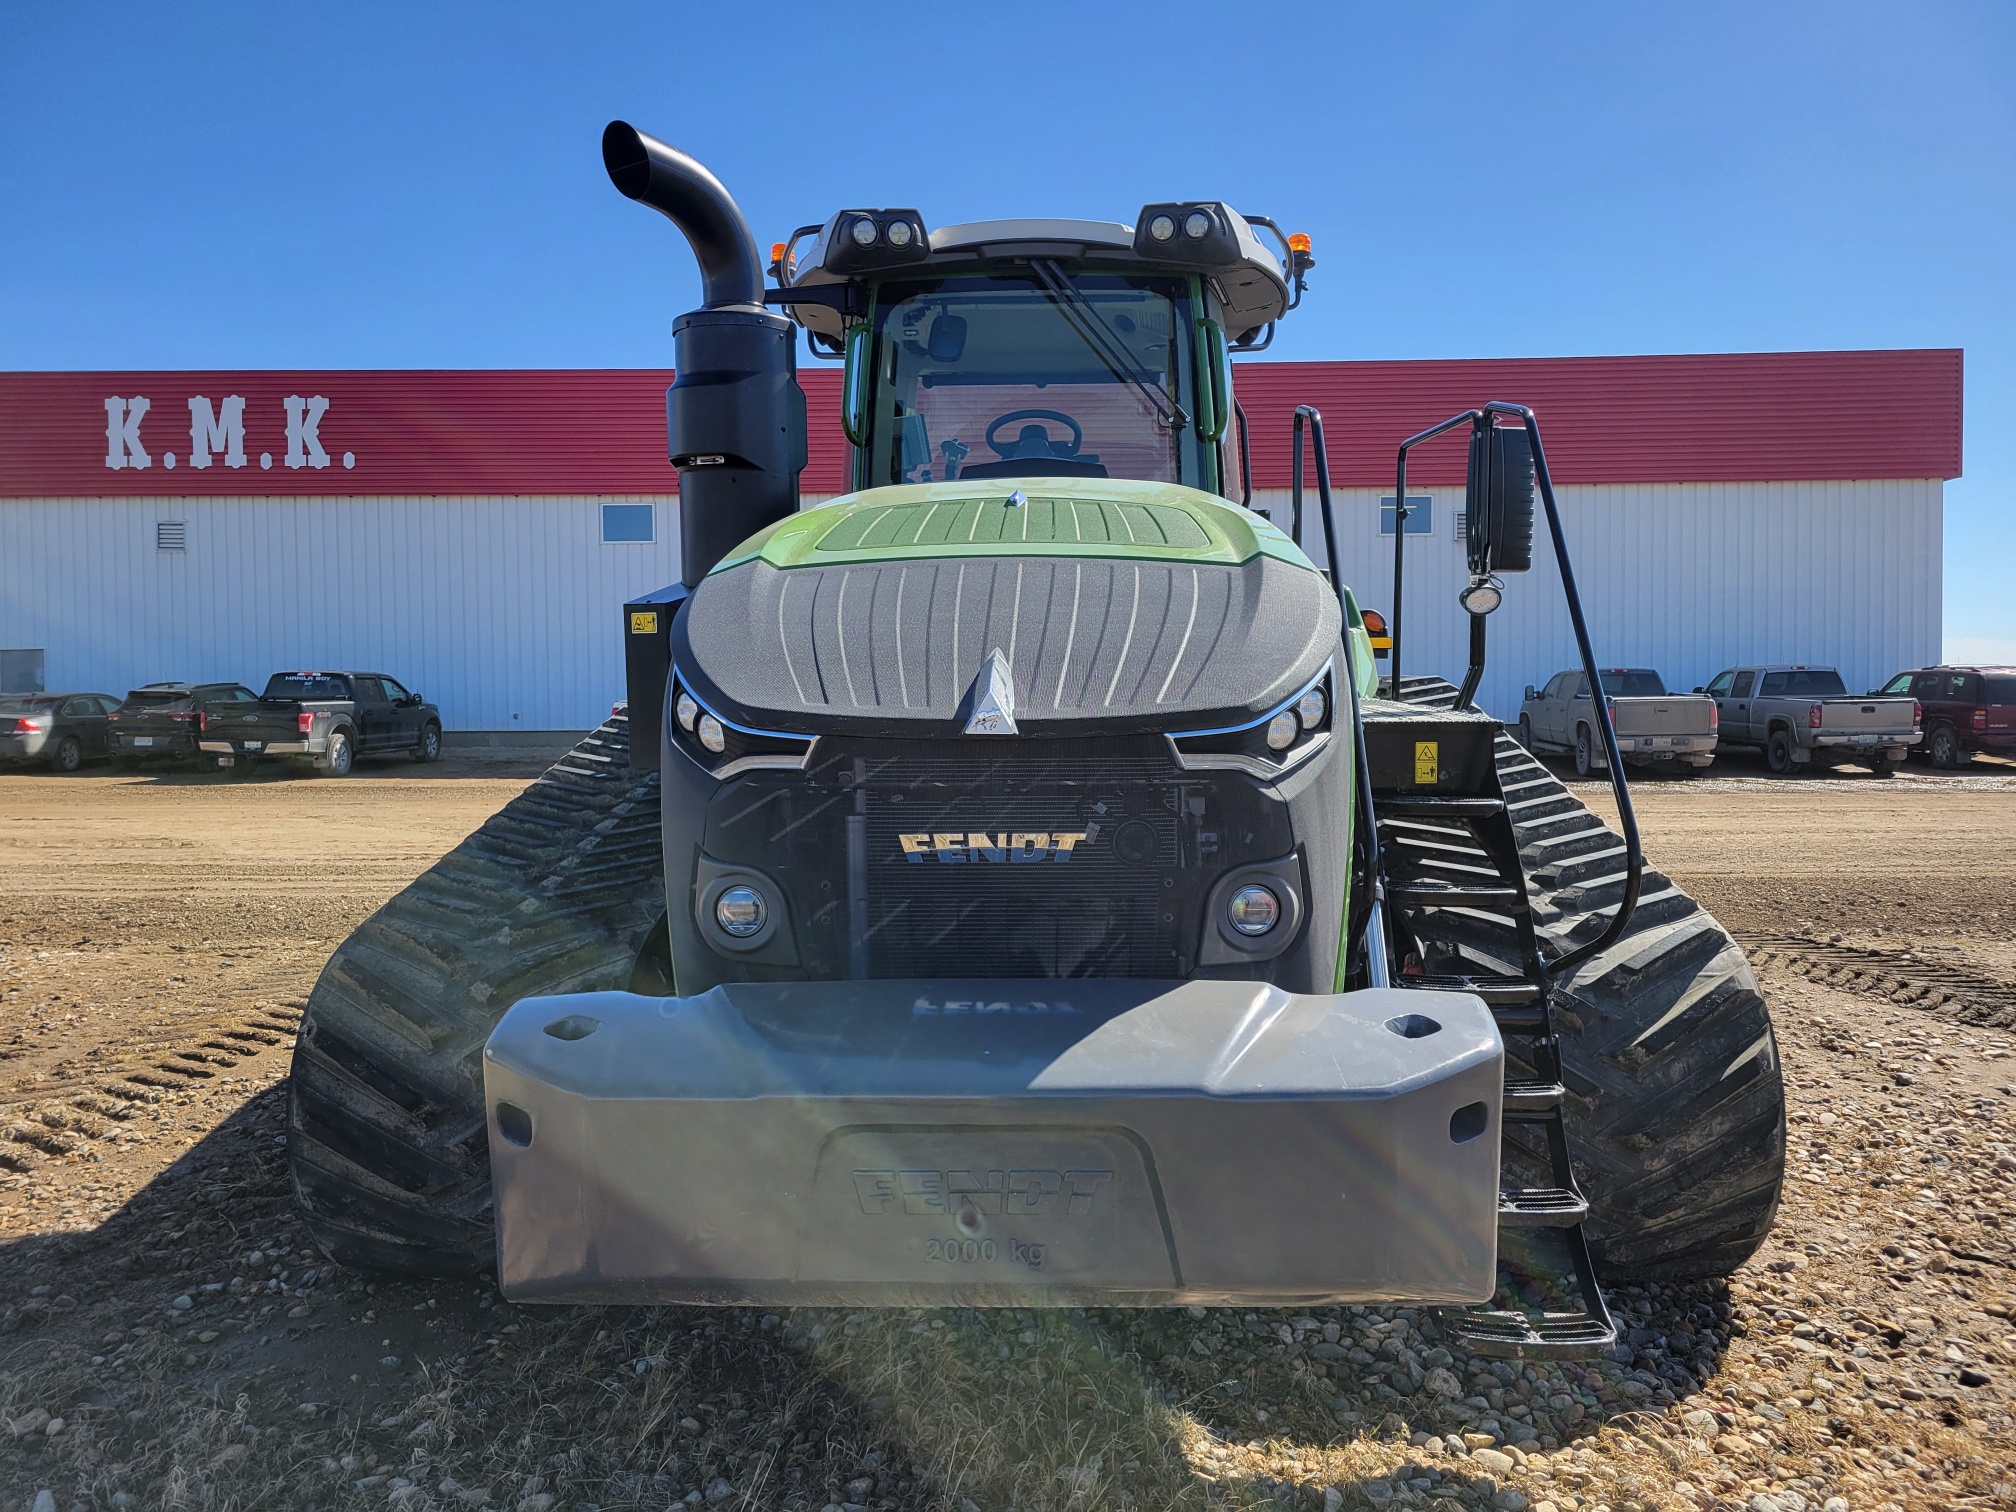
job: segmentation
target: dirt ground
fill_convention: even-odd
[[[365,765],[350,779],[0,774],[0,1509],[500,1506],[530,1512],[685,1506],[1059,1512],[1213,1506],[1601,1509],[2016,1507],[2016,766],[1982,762],[1961,773],[1776,781],[1739,762],[1702,781],[1645,781],[1635,791],[1648,853],[1740,934],[1772,1003],[1788,1077],[1793,1171],[1771,1244],[1726,1285],[1618,1290],[1628,1341],[1595,1364],[1507,1366],[1450,1354],[1429,1315],[1411,1310],[856,1313],[512,1308],[478,1285],[379,1280],[328,1265],[295,1218],[280,1145],[290,1035],[317,970],[346,932],[537,773],[539,756],[452,754],[438,766]]]

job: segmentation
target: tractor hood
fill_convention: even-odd
[[[1200,730],[1242,725],[1263,716],[1317,677],[1342,635],[1338,601],[1301,552],[1263,517],[1183,486],[1122,480],[1041,478],[889,487],[841,498],[778,523],[730,555],[696,589],[673,628],[673,663],[684,685],[725,721],[758,731],[957,736],[989,679],[1010,688],[1018,734],[1054,736]]]

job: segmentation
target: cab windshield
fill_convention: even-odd
[[[1211,448],[1199,441],[1193,420],[1196,312],[1190,280],[1166,276],[1086,273],[1073,269],[1062,284],[1049,286],[1034,272],[880,285],[876,295],[867,442],[860,455],[858,486],[1001,477],[1119,477],[1214,488]]]

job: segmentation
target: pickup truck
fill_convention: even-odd
[[[250,707],[257,705],[259,697],[241,684],[164,682],[133,689],[107,717],[107,750],[122,767],[130,771],[148,763],[193,758],[208,767],[217,764],[198,744],[230,720],[243,721]]]
[[[1889,775],[1921,737],[1922,710],[1910,696],[1849,695],[1837,669],[1795,664],[1730,668],[1718,673],[1704,688],[1720,707],[1720,740],[1725,746],[1763,749],[1771,771],[1781,774],[1853,762],[1865,764],[1880,777]]]
[[[1657,670],[1640,668],[1599,669],[1603,697],[1623,760],[1632,767],[1668,763],[1668,768],[1691,776],[1711,766],[1717,739],[1717,707],[1709,697],[1668,692]],[[1577,775],[1586,778],[1606,765],[1587,677],[1581,670],[1559,672],[1540,689],[1526,686],[1518,723],[1520,744],[1533,753],[1571,752]]]
[[[1952,770],[1968,763],[1977,752],[2016,756],[2016,666],[1941,666],[1897,674],[1875,694],[1912,695],[1921,705],[1924,741],[1918,752],[1936,768]]]
[[[307,671],[273,674],[245,716],[210,725],[198,743],[208,759],[223,767],[246,765],[266,758],[302,761],[322,775],[347,776],[358,756],[402,754],[427,763],[439,759],[442,741],[439,709],[380,673]]]

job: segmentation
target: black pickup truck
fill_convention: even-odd
[[[238,766],[264,759],[289,759],[306,763],[321,775],[345,776],[359,756],[401,754],[426,763],[439,759],[442,741],[439,710],[383,673],[304,671],[272,674],[258,699],[226,721],[209,723],[197,745],[216,766]]]

